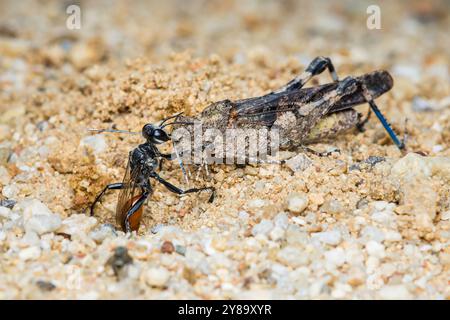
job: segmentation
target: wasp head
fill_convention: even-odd
[[[160,144],[169,141],[170,139],[169,135],[164,131],[161,127],[150,124],[145,124],[142,130],[142,134],[145,139],[149,142],[153,143],[154,144]]]

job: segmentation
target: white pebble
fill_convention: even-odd
[[[60,227],[61,223],[61,218],[57,215],[35,215],[27,220],[25,224],[25,230],[28,232],[33,231],[40,235],[45,233],[52,232],[56,230]]]
[[[282,212],[276,215],[274,219],[274,223],[276,227],[279,227],[283,229],[286,229],[288,226],[289,221],[288,216],[285,212]]]
[[[0,218],[6,219],[10,219],[12,212],[12,210],[6,207],[0,206]]]
[[[19,188],[14,184],[12,184],[4,186],[2,191],[2,195],[7,198],[15,198],[16,196],[19,192]]]
[[[117,234],[113,225],[108,224],[104,224],[89,233],[90,238],[99,243],[103,242],[106,239],[112,237],[117,236]]]
[[[252,232],[253,236],[256,236],[260,234],[266,235],[272,230],[274,226],[272,221],[271,220],[263,219],[260,223],[256,224],[252,229]]]
[[[238,215],[239,219],[243,220],[247,220],[249,218],[249,214],[245,211],[239,211]]]
[[[303,171],[309,167],[310,165],[311,167],[312,161],[305,155],[301,153],[286,161],[286,165],[294,172]]]
[[[64,233],[71,235],[86,233],[92,230],[97,223],[97,219],[95,217],[91,217],[84,214],[74,214],[69,217],[63,220],[61,226],[58,231]]]
[[[45,204],[36,199],[26,199],[21,201],[16,205],[14,209],[22,212],[23,217],[24,221],[24,227],[27,232],[35,232],[40,235],[45,233],[52,232],[58,229],[61,225],[61,220],[60,216],[51,212]]]
[[[294,267],[298,267],[307,264],[309,260],[309,256],[298,247],[294,246],[286,246],[286,247],[282,249],[277,253],[277,257],[280,262],[288,266]]]
[[[331,230],[333,231],[320,232],[312,234],[312,238],[318,239],[320,242],[331,245],[336,245],[340,243],[341,241],[341,235],[339,231],[337,230]]]
[[[270,239],[274,241],[277,241],[283,239],[285,235],[285,230],[279,227],[274,227],[276,228],[273,228],[269,235]]]
[[[373,256],[381,259],[385,257],[385,246],[375,241],[369,241],[368,243],[367,241],[366,247],[367,253],[371,256]]]
[[[252,199],[254,200],[250,200],[247,205],[250,208],[255,208],[253,209],[260,208],[261,208],[265,206],[266,205],[266,201],[262,199]]]
[[[402,237],[400,233],[396,231],[392,230],[387,230],[385,234],[385,241],[388,242],[397,242],[402,240]]]
[[[327,262],[332,265],[339,266],[343,265],[344,264],[346,260],[346,256],[344,250],[341,248],[337,248],[325,252],[324,255]]]
[[[144,272],[144,279],[146,283],[150,286],[158,287],[162,287],[166,286],[167,282],[169,281],[170,275],[169,271],[166,269],[162,267],[154,267],[149,269]]]
[[[295,213],[300,213],[304,211],[307,208],[308,204],[308,199],[306,195],[296,194],[291,194],[288,198],[288,210]]]
[[[394,300],[397,299],[407,300],[412,298],[412,297],[407,288],[403,285],[388,285],[383,287],[379,290],[379,294],[382,299]]]
[[[4,166],[0,166],[0,184],[4,186],[8,184],[9,184],[10,180],[11,182],[11,177],[8,171]]]
[[[19,252],[19,258],[24,261],[31,260],[35,260],[39,258],[41,254],[41,250],[40,248],[36,246],[32,246],[24,249]]]
[[[97,154],[101,153],[106,150],[107,146],[107,144],[103,134],[97,134],[95,135],[87,136],[80,140],[80,146],[86,146],[92,149],[95,154]]]
[[[441,220],[448,221],[446,220],[450,220],[450,210],[448,211],[447,211],[441,214]]]

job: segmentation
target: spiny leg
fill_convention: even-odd
[[[192,188],[185,190],[183,190],[177,187],[171,183],[167,181],[161,177],[156,173],[153,173],[152,178],[153,178],[162,184],[170,191],[179,195],[191,193],[204,191],[205,190],[209,190],[211,191],[211,195],[208,201],[210,204],[213,200],[215,195],[215,188],[213,187]]]
[[[98,194],[98,195],[92,204],[90,210],[90,215],[93,216],[94,214],[94,208],[96,204],[101,198],[107,190],[117,190],[125,188],[123,183],[114,183],[106,186],[100,194]]]
[[[389,135],[390,137],[399,149],[401,150],[405,148],[405,144],[404,141],[400,141],[389,123],[383,115],[375,103],[369,91],[366,86],[362,83],[363,94],[369,105],[372,110],[378,118]]]
[[[295,78],[279,89],[272,93],[279,93],[287,91],[296,90],[301,89],[312,77],[317,75],[321,73],[327,68],[332,78],[335,83],[339,81],[337,74],[333,65],[330,59],[327,57],[318,56],[309,65],[304,72]]]
[[[304,133],[300,136],[295,136],[290,138],[301,142],[294,146],[302,148],[305,151],[320,156],[327,156],[339,150],[335,150],[330,152],[319,152],[305,146],[305,145],[327,139],[334,136],[343,131],[355,126],[358,120],[357,113],[352,109],[335,113],[332,112],[332,108],[345,96],[353,94],[358,88],[358,81],[352,77],[347,77],[338,83],[336,89],[328,92],[320,99],[307,105],[308,112],[305,116],[303,121],[297,122],[298,128],[298,132]]]
[[[356,128],[357,126],[358,131],[363,132],[364,132],[365,128],[364,127],[369,120],[372,113],[371,109],[369,109],[367,114],[365,118],[357,123]]]
[[[306,152],[312,153],[312,154],[317,156],[320,157],[326,157],[331,156],[334,152],[340,153],[340,149],[336,148],[330,151],[321,151],[323,152],[317,151],[309,147],[305,146],[301,146],[300,148],[304,150]]]
[[[148,192],[150,191],[144,191],[140,197],[139,198],[128,211],[125,218],[125,226],[126,232],[131,232],[130,219],[140,208],[148,197],[150,193]]]

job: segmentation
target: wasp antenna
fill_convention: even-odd
[[[95,129],[91,128],[87,131],[102,133],[104,132],[115,133],[119,133],[136,134],[140,134],[140,132],[135,132],[123,130],[107,129]]]

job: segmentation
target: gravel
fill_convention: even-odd
[[[19,1],[3,1],[0,21],[10,21],[7,12],[36,13],[28,23],[13,27],[16,37],[0,37],[0,271],[0,299],[423,299],[449,299],[450,257],[450,155],[449,60],[450,52],[448,8],[437,3],[427,9],[415,4],[383,3],[382,30],[368,30],[360,25],[365,3],[352,6],[322,2],[296,4],[280,2],[230,3],[225,10],[194,1],[173,28],[160,28],[169,18],[177,15],[173,1],[134,4],[125,10],[91,3],[90,13],[97,18],[95,26],[83,21],[83,37],[75,37],[61,28],[58,3],[19,5]],[[140,232],[126,234],[114,225],[117,191],[109,190],[96,208],[94,218],[89,215],[90,204],[106,184],[122,181],[129,151],[143,141],[139,135],[88,133],[87,128],[114,128],[138,132],[145,122],[155,123],[180,111],[192,116],[214,101],[255,96],[275,90],[299,74],[317,54],[331,57],[340,78],[383,68],[394,74],[394,88],[376,102],[399,136],[408,128],[407,150],[400,152],[392,143],[376,117],[372,116],[362,132],[355,130],[311,146],[314,151],[341,150],[324,157],[300,150],[279,152],[286,165],[210,166],[207,173],[187,165],[189,184],[184,181],[177,162],[164,161],[159,174],[181,188],[216,186],[217,194],[213,204],[208,203],[206,193],[177,196],[153,181],[154,192],[145,205]],[[426,9],[428,17],[439,19],[439,23],[424,24],[416,18]],[[330,81],[327,74],[316,78],[320,85]],[[170,152],[170,145],[160,144],[161,151]],[[372,41],[374,33],[380,34],[379,41]],[[407,19],[407,25],[392,17]],[[426,33],[432,41],[422,41]],[[128,16],[137,17],[130,25]],[[365,113],[363,105],[356,110]]]

